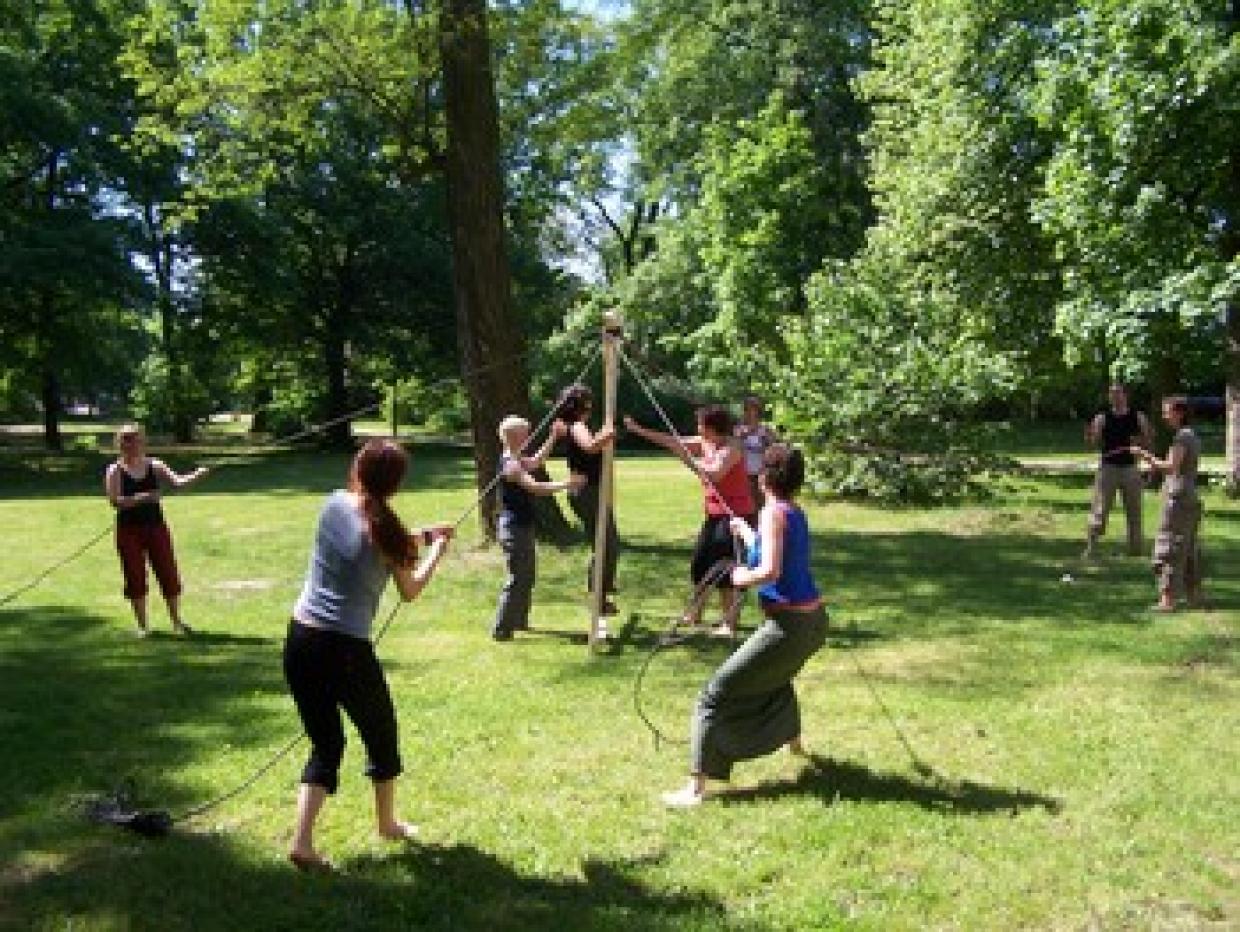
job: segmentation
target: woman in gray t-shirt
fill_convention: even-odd
[[[1169,396],[1163,400],[1162,411],[1164,420],[1175,432],[1165,460],[1139,447],[1131,450],[1148,465],[1164,474],[1162,507],[1153,555],[1153,568],[1158,580],[1158,602],[1154,607],[1156,611],[1170,612],[1175,610],[1177,597],[1183,594],[1192,608],[1204,603],[1202,588],[1202,555],[1199,537],[1202,507],[1197,488],[1201,443],[1189,424],[1189,405],[1185,396]]]
[[[359,452],[352,463],[347,490],[338,490],[328,497],[319,517],[305,585],[294,607],[284,650],[284,672],[311,746],[298,797],[296,830],[288,858],[302,870],[330,870],[330,863],[317,853],[313,843],[314,824],[327,796],[336,791],[345,738],[339,709],[345,710],[359,732],[367,753],[366,773],[373,780],[378,833],[396,842],[410,837],[415,829],[395,817],[395,780],[401,771],[395,712],[385,678],[371,643],[371,627],[382,592],[391,576],[405,602],[414,599],[431,579],[453,530],[442,524],[419,533],[429,552],[415,568],[417,534],[410,535],[388,502],[399,488],[407,468],[407,455],[397,442],[371,439]]]

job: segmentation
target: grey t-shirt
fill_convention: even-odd
[[[1201,447],[1201,441],[1189,427],[1180,427],[1172,441],[1172,446],[1180,445],[1184,451],[1180,473],[1176,475],[1168,475],[1164,482],[1164,490],[1168,496],[1182,496],[1196,494],[1198,471]]]
[[[294,617],[358,638],[369,639],[372,622],[391,571],[368,537],[366,520],[343,490],[338,490],[329,497],[320,514],[304,587],[293,611]]]

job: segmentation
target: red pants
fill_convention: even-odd
[[[118,525],[116,529],[116,546],[121,562],[125,582],[124,595],[130,599],[146,597],[148,589],[145,562],[149,559],[165,599],[176,598],[181,592],[181,583],[173,550],[171,537],[167,525],[162,523],[151,525]]]

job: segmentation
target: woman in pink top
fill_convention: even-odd
[[[701,479],[705,495],[705,515],[691,560],[690,573],[695,586],[699,585],[717,563],[734,556],[729,521],[734,516],[753,524],[755,508],[750,492],[742,444],[733,435],[733,419],[727,409],[718,405],[709,405],[696,411],[697,434],[682,438],[643,427],[627,415],[623,420],[627,429],[683,458]],[[715,585],[720,589],[724,620],[711,633],[729,637],[735,635],[737,602],[729,575],[723,572]],[[703,605],[699,600],[684,619],[687,624],[700,624]]]

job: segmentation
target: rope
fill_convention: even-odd
[[[655,657],[662,651],[686,642],[692,637],[692,633],[678,637],[676,632],[690,612],[696,617],[703,607],[714,584],[732,569],[733,563],[726,559],[720,559],[710,568],[697,585],[683,612],[675,618],[663,635],[658,638],[641,665],[634,680],[633,699],[635,712],[653,736],[656,753],[662,743],[683,745],[688,743],[686,738],[669,738],[646,713],[642,700],[644,679]]]
[[[0,598],[0,607],[7,605],[26,592],[34,588],[54,572],[79,557],[112,531],[113,526],[109,525],[68,556],[39,573],[32,580]]]
[[[306,738],[304,732],[299,734],[280,749],[249,776],[235,787],[173,818],[171,824],[181,823],[201,815],[236,797],[254,785]],[[473,513],[492,490],[499,479],[497,474],[464,512],[452,524],[454,531]],[[372,643],[378,645],[391,627],[404,603],[398,599],[379,628]],[[536,428],[531,433],[522,449],[522,454],[558,412],[558,406],[553,405]],[[582,381],[602,352],[600,347],[574,379],[574,383]]]
[[[258,443],[256,449],[261,450],[289,444],[329,429],[343,422],[354,420],[381,407],[384,402],[378,401],[289,435]],[[85,544],[68,556],[39,573],[36,577],[0,598],[0,607],[3,607],[34,588],[56,571],[81,556],[112,531],[114,527],[110,524]],[[481,372],[505,365],[529,355],[530,349],[519,354],[470,370],[459,375],[449,376],[429,384],[426,389],[432,389],[457,381],[466,381]],[[204,461],[203,465],[216,469],[223,467],[249,464],[243,462],[239,464],[233,458],[218,457]],[[600,352],[600,348],[578,377],[579,382]],[[490,492],[493,484],[483,493],[483,497]]]
[[[497,472],[475,500],[456,521],[452,527],[457,528],[477,509],[498,483],[500,476]],[[552,405],[545,416],[531,432],[520,452],[524,454],[532,441],[539,435],[546,426],[559,412],[559,405]],[[602,352],[603,347],[599,346],[570,384],[575,384],[583,381],[586,375],[598,359]]]

